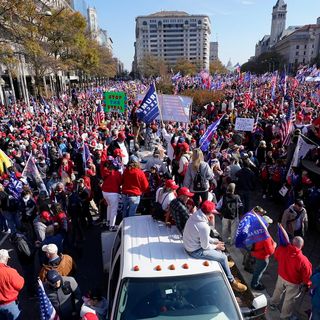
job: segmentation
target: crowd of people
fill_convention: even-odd
[[[5,249],[0,250],[0,267],[3,271],[0,280],[0,316],[6,319],[18,319],[20,313],[17,303],[18,294],[24,285],[31,297],[36,293],[38,275],[43,282],[46,294],[61,319],[106,319],[108,303],[100,288],[94,288],[82,296],[76,280],[76,264],[68,252],[84,242],[87,229],[100,225],[111,232],[117,231],[117,227],[123,218],[143,214],[152,214],[154,218],[176,226],[181,233],[185,249],[190,256],[218,261],[222,266],[233,289],[241,293],[248,288],[234,277],[229,269],[234,265],[224,252],[226,247],[235,245],[239,221],[252,212],[260,217],[266,226],[274,222],[252,198],[253,192],[261,193],[261,198],[284,204],[286,210],[279,218],[291,241],[286,247],[279,246],[270,236],[246,248],[245,261],[246,270],[253,273],[251,289],[264,290],[261,278],[268,266],[270,256],[274,255],[279,265],[279,274],[270,307],[277,308],[284,289],[285,297],[281,310],[281,319],[294,319],[295,298],[302,288],[312,288],[312,320],[320,319],[320,292],[319,267],[313,271],[310,261],[302,254],[303,238],[308,230],[308,219],[316,223],[320,216],[320,187],[316,173],[298,166],[292,167],[291,162],[299,137],[304,136],[316,146],[306,156],[316,167],[320,165],[320,97],[314,97],[318,84],[288,81],[287,94],[283,100],[283,88],[279,85],[273,94],[269,78],[255,77],[249,82],[237,77],[228,77],[221,88],[224,99],[192,110],[190,124],[161,120],[146,124],[137,117],[139,106],[137,95],[146,91],[148,84],[136,81],[111,81],[104,86],[81,90],[73,89],[71,95],[64,94],[60,97],[31,99],[31,106],[19,101],[0,107],[0,150],[0,231],[10,233],[24,273],[24,279],[8,266],[9,254]],[[127,95],[127,108],[124,114],[97,112],[97,105],[102,103],[102,93],[109,90],[125,91]],[[233,129],[237,117],[256,119],[253,132],[240,132]],[[281,125],[290,108],[295,116],[292,129],[288,134],[288,143],[284,143]],[[172,90],[182,95],[185,88],[198,87],[192,78],[179,78]],[[220,124],[210,140],[208,148],[204,149],[200,140],[210,125],[220,119]],[[213,237],[209,225],[214,226],[216,217],[222,217],[222,230],[220,238]],[[278,193],[285,187],[286,193]]]

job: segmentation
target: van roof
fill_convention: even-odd
[[[169,227],[163,222],[156,221],[150,216],[135,216],[123,219],[123,242],[123,273],[122,277],[136,277],[140,278],[149,277],[162,277],[190,275],[206,273],[215,271],[222,272],[221,267],[218,262],[212,261],[204,262],[207,260],[198,259],[194,259],[189,256],[184,249],[181,235],[175,226]],[[184,265],[189,267],[184,269]],[[172,265],[175,267],[170,267]]]

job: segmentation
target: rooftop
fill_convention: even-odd
[[[199,14],[191,15],[186,12],[182,11],[158,11],[160,12],[153,13],[149,15],[138,16],[138,18],[142,18],[140,17],[147,18],[154,18],[175,17],[208,17],[207,15],[203,14]]]

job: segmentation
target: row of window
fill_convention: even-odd
[[[299,49],[300,47],[300,45],[296,45],[296,49]],[[304,49],[307,49],[307,45],[304,45]],[[314,44],[312,44],[312,48],[314,48]]]

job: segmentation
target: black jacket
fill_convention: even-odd
[[[254,174],[249,168],[245,167],[241,169],[236,173],[236,177],[238,178],[236,184],[238,192],[248,192],[254,190],[255,186],[255,176]]]

